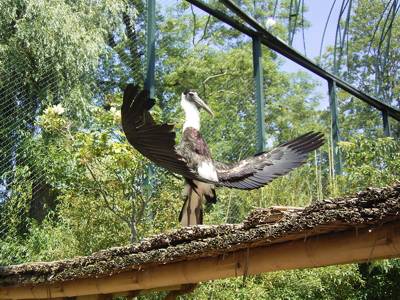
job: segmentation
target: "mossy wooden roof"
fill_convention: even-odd
[[[314,236],[320,236],[342,232],[352,232],[355,237],[362,228],[376,228],[385,224],[398,224],[400,220],[400,183],[381,189],[375,188],[370,188],[352,196],[325,200],[314,203],[305,208],[277,207],[255,210],[246,218],[242,224],[235,224],[188,227],[157,235],[130,246],[112,248],[95,253],[89,256],[51,262],[42,262],[0,267],[0,299],[2,288],[17,287],[43,285],[94,278],[104,278],[131,271],[139,271],[184,261],[198,260],[203,258],[220,257],[237,251],[263,247],[300,240],[305,241]]]

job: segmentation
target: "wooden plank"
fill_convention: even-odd
[[[18,287],[0,288],[0,299],[28,299],[70,297],[84,295],[119,293],[124,291],[145,290],[200,282],[209,280],[281,270],[298,269],[373,260],[374,259],[400,257],[400,221],[384,224],[375,228],[366,228],[355,231],[351,230],[314,236],[306,239],[299,239],[293,241],[236,251],[215,257],[209,257],[155,266],[140,270],[135,270],[104,278],[91,278],[60,283],[56,284]]]

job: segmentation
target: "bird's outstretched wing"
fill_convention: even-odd
[[[154,105],[154,100],[149,98],[149,93],[145,90],[139,90],[138,87],[131,84],[128,84],[124,91],[123,100],[121,111],[122,126],[125,134],[130,144],[146,157],[158,165],[172,172],[183,176],[190,179],[200,179],[198,175],[192,170],[188,166],[185,160],[175,149],[175,133],[173,130],[173,125],[167,124],[156,124],[148,110]]]
[[[219,182],[216,185],[233,188],[249,190],[258,188],[264,186],[275,178],[286,174],[293,169],[305,163],[308,153],[320,147],[324,142],[322,133],[309,132],[289,142],[283,144],[270,151],[245,159],[233,164],[226,164],[215,162]]]
[[[306,161],[308,153],[320,147],[324,143],[323,134],[311,132],[279,146],[268,152],[245,159],[234,164],[225,164],[213,161],[217,171],[218,182],[213,182],[202,177],[193,169],[189,167],[186,160],[177,150],[175,144],[175,133],[171,124],[156,124],[148,111],[154,104],[154,100],[148,98],[148,92],[144,90],[139,90],[137,86],[129,84],[124,91],[123,104],[121,109],[122,121],[122,126],[129,143],[146,157],[158,165],[172,172],[183,176],[188,179],[192,179],[227,187],[247,190],[254,189],[264,186],[275,178],[286,174],[293,169],[301,165]]]

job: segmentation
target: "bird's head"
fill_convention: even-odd
[[[192,90],[185,90],[182,94],[181,99],[181,103],[182,107],[185,103],[190,103],[196,107],[197,109],[201,109],[201,108],[205,110],[212,116],[214,116],[214,114],[210,108],[206,103],[206,102],[201,99],[198,95],[196,91]]]

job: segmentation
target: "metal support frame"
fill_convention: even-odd
[[[341,154],[338,147],[338,143],[340,140],[339,124],[338,115],[338,109],[336,95],[336,83],[332,80],[328,80],[329,101],[331,117],[331,121],[332,143],[332,147],[335,175],[342,175],[342,167]]]
[[[373,97],[367,94],[319,66],[312,61],[289,46],[284,42],[270,33],[253,18],[247,14],[238,6],[230,0],[221,0],[228,8],[244,21],[244,23],[238,22],[237,20],[223,12],[212,8],[207,4],[202,1],[196,0],[186,0],[211,15],[215,17],[250,37],[259,37],[262,44],[277,52],[326,80],[330,80],[335,82],[336,86],[346,91],[352,95],[381,111],[385,110],[389,116],[400,122],[400,111]],[[247,24],[251,26],[250,28]]]
[[[154,99],[155,93],[155,9],[156,3],[155,5],[155,0],[147,0],[147,28],[146,26],[147,34],[147,43],[146,72],[145,87],[149,92],[149,97]]]
[[[155,94],[155,26],[156,28],[155,19],[155,12],[156,4],[155,0],[147,0],[147,22],[146,26],[147,34],[147,45],[146,70],[145,87],[149,92],[149,97],[154,100]],[[144,180],[145,192],[149,197],[152,193],[153,189],[151,178],[152,180],[154,173],[154,168],[152,164],[147,165],[147,172],[146,176]]]
[[[383,123],[384,134],[386,137],[390,137],[391,135],[391,131],[389,119],[387,111],[382,111],[382,115]]]
[[[261,43],[259,39],[255,37],[252,44],[253,46],[253,67],[255,87],[256,108],[257,108],[256,118],[257,122],[257,151],[261,152],[265,151],[265,113],[264,109],[265,105],[264,97],[263,80],[263,75],[262,54]]]

